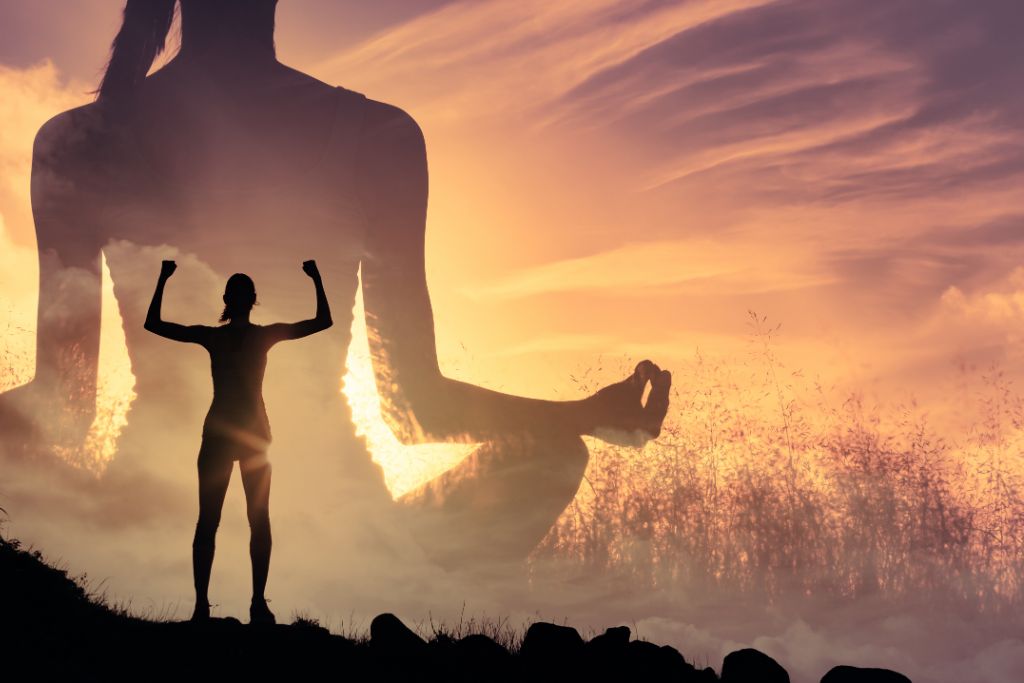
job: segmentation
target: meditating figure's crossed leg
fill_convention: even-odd
[[[576,495],[589,459],[587,447],[577,435],[522,434],[481,444],[457,466],[401,497],[398,502],[406,507],[415,536],[430,557],[445,566],[462,566],[470,562],[521,561],[543,538]]]

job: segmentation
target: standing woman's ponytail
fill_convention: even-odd
[[[115,98],[127,95],[134,91],[143,81],[157,56],[164,48],[178,0],[127,0],[123,14],[123,22],[120,30],[112,43],[111,56],[97,93],[99,98]]]

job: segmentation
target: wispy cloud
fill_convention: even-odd
[[[543,111],[552,101],[602,71],[615,66],[676,33],[738,11],[765,4],[772,0],[696,0],[689,2],[651,2],[632,8],[614,0],[572,0],[554,3],[541,0],[488,0],[455,3],[385,32],[318,65],[317,71],[354,80],[385,95],[399,94],[419,110],[428,108],[441,119],[464,119],[499,113],[507,115],[526,110]]]
[[[564,352],[568,351],[574,353],[600,351],[610,348],[620,348],[621,340],[608,335],[582,334],[540,335],[518,344],[511,345],[498,351],[495,355],[500,356],[516,356],[541,353]]]
[[[707,240],[637,243],[583,257],[562,260],[525,269],[465,291],[471,297],[511,298],[566,291],[596,291],[625,296],[645,296],[656,290],[688,291],[709,294],[759,293],[825,285],[834,280],[814,265],[809,256],[791,252],[765,252],[762,247],[749,243],[729,244]]]
[[[0,211],[6,218],[9,231],[17,242],[26,242],[34,232],[30,216],[29,181],[33,142],[37,130],[47,119],[65,109],[82,104],[87,100],[82,83],[62,83],[57,67],[51,62],[46,61],[28,69],[11,68],[0,64],[0,118],[4,122],[0,129]]]
[[[948,288],[940,299],[939,319],[946,324],[985,335],[990,343],[995,339],[999,339],[1009,345],[1017,345],[1024,340],[1024,266],[1020,266],[1000,281],[985,289],[966,292],[955,286]]]
[[[0,349],[7,357],[19,360],[0,384],[0,389],[28,381],[34,371],[34,365],[38,263],[35,250],[35,234],[29,197],[30,175],[33,141],[37,130],[47,119],[62,110],[80,104],[83,98],[76,91],[76,86],[61,83],[57,69],[50,61],[28,69],[14,69],[0,65],[0,154],[0,314],[6,319]]]

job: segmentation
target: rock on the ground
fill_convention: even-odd
[[[850,666],[837,666],[832,669],[821,679],[821,683],[911,683],[910,679],[902,674],[887,669],[875,668],[861,668]]]
[[[587,644],[589,649],[597,651],[609,650],[627,646],[630,640],[631,632],[629,628],[625,626],[607,628],[603,634],[593,637]]]
[[[537,622],[529,627],[520,649],[520,663],[524,680],[543,681],[554,681],[569,680],[580,674],[585,665],[584,642],[575,629],[544,622]]]
[[[371,637],[370,644],[371,650],[392,655],[406,655],[413,656],[422,655],[426,648],[426,642],[418,635],[410,629],[393,614],[386,613],[376,616],[371,623],[370,630]]]
[[[576,629],[545,622],[537,622],[529,626],[520,650],[520,655],[525,659],[560,659],[578,656],[584,645],[583,641]]]
[[[644,641],[632,641],[628,647],[628,659],[630,671],[635,675],[637,680],[692,681],[698,673],[693,666],[686,662],[682,655],[674,648],[667,646],[660,646]]]
[[[456,643],[455,650],[464,660],[485,669],[491,667],[506,666],[511,655],[505,648],[487,636],[480,634],[472,634],[464,637]]]
[[[728,654],[723,662],[721,678],[722,683],[789,683],[790,679],[785,669],[769,656],[753,648],[746,648]]]

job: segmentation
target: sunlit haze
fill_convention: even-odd
[[[284,529],[269,586],[282,612],[316,612],[335,622],[393,608],[414,618],[468,611],[570,619],[595,629],[639,619],[642,634],[715,661],[732,646],[751,645],[788,660],[799,682],[837,662],[890,666],[929,681],[998,681],[1024,674],[1024,641],[1010,625],[1024,603],[1018,484],[1024,483],[1024,403],[1018,389],[1024,367],[1024,66],[1019,34],[1024,12],[1017,2],[706,0],[478,0],[414,2],[280,0],[276,52],[284,64],[407,110],[424,130],[430,176],[426,263],[441,369],[449,377],[528,397],[571,400],[624,376],[644,357],[673,370],[672,404],[664,437],[641,450],[617,449],[588,438],[593,457],[577,499],[531,558],[532,580],[495,587],[430,567],[381,521],[331,518],[316,507],[336,491],[276,451],[274,508]],[[121,316],[105,260],[97,415],[85,445],[58,453],[70,470],[44,495],[24,480],[0,488],[6,530],[102,580],[113,597],[154,613],[187,614],[197,431],[155,453],[134,492],[92,503],[90,490],[115,460],[135,392]],[[92,101],[124,3],[107,0],[0,1],[0,391],[26,383],[34,376],[38,267],[29,189],[33,139],[40,125],[59,112]],[[402,445],[382,420],[358,294],[346,375],[337,380],[390,494],[396,498],[449,469],[472,450],[469,444]],[[248,561],[242,495],[236,478],[228,495],[215,573],[227,612],[244,602]],[[930,640],[928,610],[886,613],[886,598],[955,585],[959,602],[949,608],[974,640],[957,650],[955,626]],[[951,505],[1000,543],[972,534],[955,561],[931,516],[914,517],[909,490],[942,491],[919,509]],[[848,634],[822,616],[831,608],[780,608],[788,591],[811,601],[820,594],[844,599],[843,616],[872,625]],[[742,599],[734,607],[700,600],[704,585],[766,597],[764,614],[745,623]],[[908,549],[874,546],[849,530],[885,525],[883,508],[898,522]],[[361,526],[389,537],[399,560],[351,556]],[[870,450],[900,488],[883,504],[860,472]],[[301,435],[286,397],[267,396],[270,420]],[[635,600],[619,590],[624,576],[652,590]],[[787,509],[780,522],[750,501],[772,499]],[[763,538],[778,538],[779,555],[757,557]],[[315,548],[321,568],[308,569],[298,548]],[[196,353],[196,387],[207,381],[208,362]],[[571,577],[606,580],[593,595]],[[796,578],[778,578],[788,562]],[[658,606],[657,590],[675,597]]]

